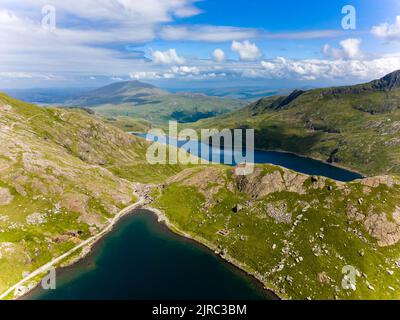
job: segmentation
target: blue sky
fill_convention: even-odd
[[[344,84],[368,81],[400,68],[400,2],[396,0],[319,1],[315,0],[296,1],[292,0],[269,1],[255,0],[206,0],[202,1],[186,0],[86,0],[74,1],[52,0],[1,0],[0,12],[0,88],[35,87],[91,87],[122,80],[136,79],[169,87],[241,86],[315,86]],[[346,5],[352,5],[356,11],[356,30],[343,30],[342,25],[342,8]]]

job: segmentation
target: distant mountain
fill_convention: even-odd
[[[80,94],[64,103],[67,105],[77,105],[90,107],[107,104],[117,104],[130,103],[139,104],[149,102],[149,97],[156,96],[164,96],[169,94],[169,93],[154,86],[149,84],[143,83],[139,81],[126,81],[122,82],[118,82],[84,93]]]
[[[203,94],[183,93],[171,93],[149,84],[143,83],[139,81],[126,81],[115,83],[78,95],[73,98],[66,101],[63,105],[70,106],[76,106],[93,108],[99,114],[110,118],[119,117],[130,117],[141,118],[156,123],[161,123],[171,120],[176,120],[179,122],[194,122],[198,120],[211,117],[229,112],[245,106],[245,103],[239,100],[231,99],[225,99],[217,97],[211,97]]]
[[[55,266],[72,264],[93,245],[94,237],[101,237],[123,213],[132,211],[132,204],[140,198],[153,208],[157,208],[160,222],[164,222],[174,232],[180,235],[187,235],[208,247],[214,252],[258,279],[263,285],[285,299],[399,299],[400,210],[398,206],[400,195],[400,181],[398,177],[381,176],[345,183],[321,177],[303,175],[274,165],[256,165],[253,173],[246,176],[238,175],[230,166],[214,165],[149,164],[146,157],[149,145],[145,140],[123,132],[94,116],[77,109],[43,108],[16,100],[0,93],[0,294],[11,300],[33,288],[42,278],[36,275],[52,262]],[[360,275],[352,291],[341,286],[343,279],[342,266],[354,266]],[[307,93],[292,95],[289,105]],[[24,273],[29,275],[22,283]]]
[[[94,88],[30,88],[28,89],[4,89],[5,93],[6,93],[15,98],[21,100],[25,102],[34,103],[42,105],[48,105],[64,103],[66,101],[77,95],[93,89]]]
[[[211,96],[224,98],[237,99],[248,100],[249,102],[257,100],[263,97],[289,93],[292,90],[288,89],[274,89],[262,87],[215,87],[213,88],[194,88],[182,90],[174,90],[174,92],[182,92],[189,91],[193,93],[202,93]]]
[[[259,100],[242,109],[229,114],[201,121],[191,126],[198,128],[203,127],[255,128],[256,137],[256,147],[266,149],[276,149],[288,151],[310,156],[354,169],[366,174],[400,173],[400,71],[396,71],[383,78],[359,85],[310,90],[306,91],[296,90],[288,96],[268,97]]]

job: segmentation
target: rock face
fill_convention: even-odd
[[[400,70],[393,72],[380,79],[373,82],[373,87],[380,90],[387,90],[389,91],[400,87]]]
[[[10,193],[8,189],[4,188],[0,188],[0,205],[5,205],[9,204],[12,201],[13,197]]]
[[[378,244],[381,246],[388,246],[396,244],[400,239],[400,226],[396,223],[388,220],[386,214],[373,214],[368,216],[364,222],[364,226],[371,235],[378,240]]]
[[[304,182],[308,179],[308,176],[300,174],[287,170],[276,170],[269,173],[265,173],[263,168],[259,167],[256,167],[253,174],[242,176],[234,176],[239,190],[248,194],[255,199],[259,199],[276,192],[288,191],[289,192],[295,192],[301,194],[305,194]]]
[[[277,223],[286,223],[288,224],[292,222],[292,214],[287,210],[287,206],[286,202],[282,201],[277,202],[273,203],[268,203],[267,206],[267,214],[271,217],[275,219]]]
[[[195,187],[199,191],[205,196],[207,200],[211,201],[212,196],[219,192],[225,185],[224,172],[221,168],[213,167],[207,167],[200,171],[196,169],[187,169],[183,171],[175,176],[167,180],[167,184],[177,183],[178,182],[185,186]],[[234,186],[228,184],[226,186],[229,190]]]
[[[322,177],[311,177],[293,172],[289,170],[281,168],[273,170],[267,170],[262,167],[256,167],[253,174],[245,176],[234,176],[239,191],[246,193],[255,200],[262,199],[267,196],[275,193],[285,191],[305,195],[312,189],[321,189],[325,188],[330,191],[329,202],[336,200],[330,197],[337,197],[333,191],[335,187],[347,198],[351,193],[355,191],[352,186],[356,184],[347,184],[331,180],[327,186],[327,179]],[[370,200],[370,205],[365,206],[365,198],[357,197],[354,203],[348,203],[343,212],[350,221],[355,221],[361,223],[369,234],[377,240],[379,246],[390,246],[400,242],[400,208],[396,208],[395,212],[380,212],[374,206],[374,199]],[[391,188],[395,188],[400,185],[400,181],[396,178],[391,176],[379,176],[362,179],[355,183],[362,187],[363,193],[367,196],[374,189],[383,185]],[[274,218],[277,223],[286,223],[288,224],[292,222],[292,214],[287,207],[287,203],[281,201],[272,203],[268,203],[265,208],[266,212],[270,217]],[[305,183],[309,178],[309,183],[306,187]]]
[[[33,225],[38,225],[43,224],[47,222],[46,217],[44,214],[40,213],[34,213],[26,217],[26,220],[28,224]]]

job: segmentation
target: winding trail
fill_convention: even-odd
[[[32,272],[17,283],[8,289],[0,295],[0,300],[2,300],[8,296],[11,293],[22,286],[26,282],[43,273],[47,271],[56,264],[60,262],[78,250],[87,245],[98,240],[100,238],[107,233],[112,230],[113,226],[118,222],[120,218],[141,206],[145,204],[146,200],[145,198],[140,198],[140,200],[130,206],[127,207],[122,210],[110,220],[110,224],[105,227],[104,229],[94,236],[87,239],[65,253],[58,257],[54,259]]]

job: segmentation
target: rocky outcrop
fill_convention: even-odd
[[[373,188],[377,187],[382,184],[389,186],[387,187],[392,187],[396,184],[400,184],[400,181],[397,179],[391,176],[377,176],[375,177],[369,177],[361,180],[361,184],[368,187],[373,187]]]
[[[226,182],[224,176],[224,171],[217,167],[206,167],[200,171],[197,169],[188,169],[183,171],[174,177],[167,180],[167,184],[178,183],[178,182],[185,186],[195,187],[198,191],[204,195],[208,201],[211,201],[213,195],[219,192],[221,188],[225,187]],[[227,188],[231,188],[233,187],[228,185]]]
[[[373,214],[368,216],[364,222],[364,225],[366,229],[373,237],[377,239],[380,246],[388,246],[393,245],[399,242],[400,238],[400,227],[397,223],[389,221],[386,214]]]
[[[254,173],[244,176],[234,176],[239,190],[248,194],[255,199],[259,199],[276,192],[288,191],[289,192],[295,192],[301,194],[305,194],[306,190],[303,183],[308,179],[308,176],[283,169],[279,170],[277,169],[270,172],[265,172],[263,167],[255,167]]]
[[[10,203],[12,201],[13,197],[10,193],[10,191],[6,188],[1,188],[0,186],[0,205],[6,205]]]
[[[372,82],[372,86],[376,89],[381,90],[388,90],[388,91],[392,90],[396,88],[400,88],[400,70],[398,70],[393,72],[378,80]]]
[[[268,203],[266,208],[267,210],[267,214],[274,219],[278,223],[286,223],[288,224],[292,222],[292,215],[288,210],[286,202],[282,201],[277,201],[279,202],[272,203]]]

